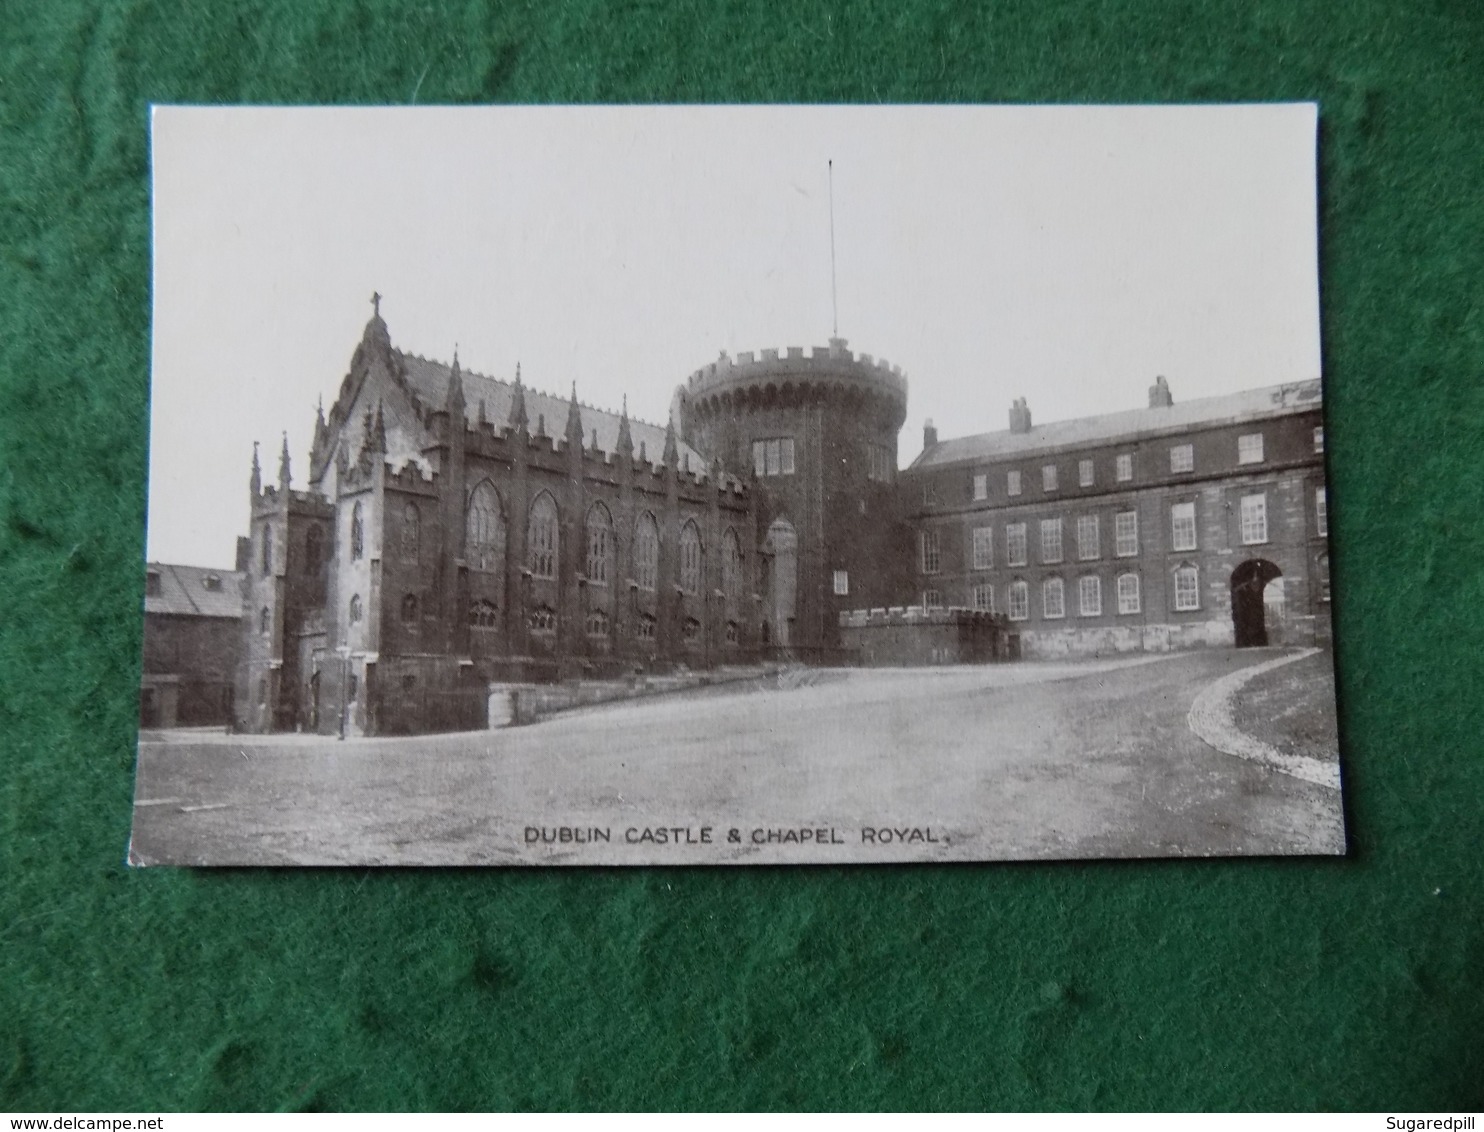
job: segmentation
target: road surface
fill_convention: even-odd
[[[1279,650],[1212,650],[1107,661],[803,673],[803,686],[628,702],[567,714],[531,726],[484,733],[343,741],[315,736],[146,735],[141,744],[131,859],[140,864],[460,864],[759,863],[1335,853],[1344,851],[1339,792],[1212,749],[1191,731],[1186,717],[1199,691],[1237,669],[1271,659]]]

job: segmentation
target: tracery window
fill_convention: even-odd
[[[495,571],[504,558],[506,535],[502,506],[497,491],[487,479],[476,486],[470,497],[466,519],[466,559],[471,569],[482,571]]]
[[[353,506],[351,516],[351,528],[349,542],[352,560],[360,560],[364,554],[364,520],[362,503],[358,501]]]
[[[610,630],[610,621],[609,616],[604,610],[593,610],[588,613],[586,620],[586,632],[589,637],[608,637]]]
[[[557,576],[559,557],[558,518],[556,506],[550,494],[542,491],[531,507],[528,528],[528,562],[532,575],[537,578],[552,579]]]
[[[656,618],[648,613],[640,615],[636,628],[636,638],[642,640],[654,640],[656,635]]]
[[[591,584],[606,585],[609,579],[609,565],[612,543],[611,517],[606,507],[600,503],[596,503],[589,509],[586,522],[587,538],[586,577]]]
[[[472,602],[469,611],[469,625],[478,628],[494,628],[498,627],[499,608],[491,601],[484,599],[480,599]]]
[[[693,643],[699,641],[701,634],[701,622],[695,618],[687,618],[682,627],[682,636],[685,641],[689,643]]]
[[[702,569],[702,547],[699,532],[693,521],[688,521],[681,529],[679,542],[680,558],[680,587],[687,593],[696,593],[701,589]]]
[[[531,631],[538,634],[555,634],[557,627],[557,615],[555,610],[545,605],[541,605],[532,609],[528,619]]]
[[[416,502],[408,501],[404,507],[402,524],[401,549],[404,558],[416,561],[420,550],[420,513]]]
[[[658,528],[653,516],[647,512],[639,517],[636,524],[634,551],[634,563],[635,581],[641,590],[652,591],[657,588],[659,543]]]
[[[722,589],[727,598],[735,598],[740,595],[742,583],[742,565],[740,545],[735,529],[729,527],[723,535],[722,556]]]

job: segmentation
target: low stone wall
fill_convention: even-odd
[[[782,676],[783,668],[776,666],[748,666],[699,672],[662,675],[636,675],[616,680],[580,680],[548,685],[513,685],[492,687],[492,695],[506,694],[514,697],[512,724],[527,724],[556,713],[574,708],[646,697],[773,676]],[[491,712],[497,718],[505,713]]]
[[[1195,648],[1231,646],[1235,643],[1233,628],[1229,619],[1136,626],[1121,626],[1027,630],[1021,633],[1021,655],[1028,659],[1052,659],[1072,657],[1092,657],[1135,652],[1166,652]]]

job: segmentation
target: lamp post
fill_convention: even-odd
[[[336,652],[342,659],[341,703],[338,734],[338,739],[342,741],[346,738],[350,700],[349,695],[350,665],[351,647],[347,644],[343,644],[336,647]]]

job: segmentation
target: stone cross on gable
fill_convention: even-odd
[[[373,311],[375,316],[379,316],[379,303],[382,296],[376,291],[374,291],[371,300],[373,304]]]

